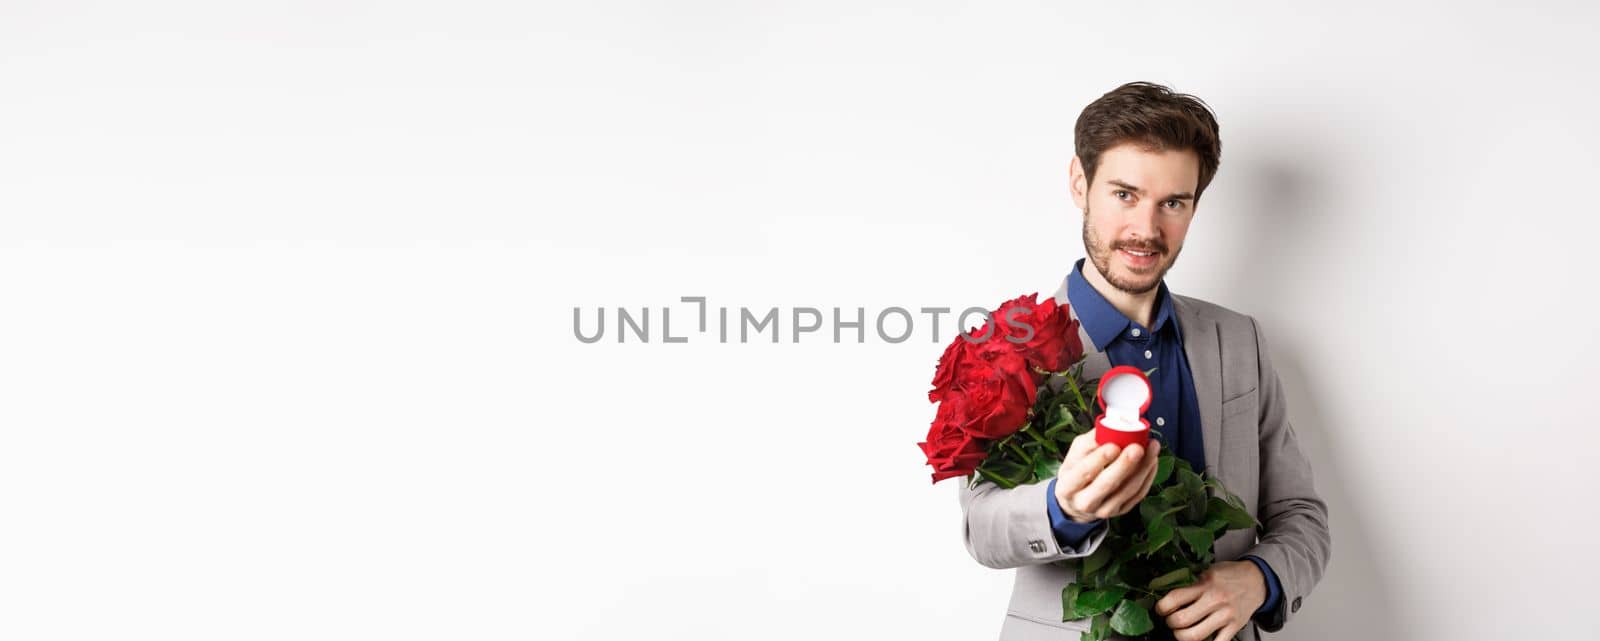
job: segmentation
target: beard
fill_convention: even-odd
[[[1089,260],[1111,286],[1130,295],[1141,295],[1159,286],[1168,270],[1174,265],[1181,248],[1169,255],[1166,243],[1160,239],[1134,240],[1120,240],[1104,245],[1090,224],[1090,211],[1084,207],[1083,240]],[[1158,253],[1158,263],[1151,274],[1125,276],[1110,269],[1113,256],[1120,249]]]

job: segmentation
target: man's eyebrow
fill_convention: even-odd
[[[1144,190],[1121,180],[1115,179],[1109,179],[1108,183],[1140,195],[1144,195]],[[1195,198],[1191,192],[1180,192],[1169,195],[1166,199],[1187,200],[1194,200]]]

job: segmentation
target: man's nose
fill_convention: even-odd
[[[1126,230],[1132,232],[1134,236],[1147,239],[1154,238],[1158,232],[1156,222],[1159,215],[1158,202],[1147,205],[1142,204],[1129,211]]]

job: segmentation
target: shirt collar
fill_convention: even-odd
[[[1067,281],[1067,297],[1073,310],[1099,351],[1104,351],[1108,345],[1126,330],[1132,322],[1109,302],[1087,280],[1082,273],[1086,259],[1080,258],[1075,262]],[[1181,344],[1182,338],[1181,329],[1172,308],[1172,297],[1163,278],[1158,288],[1154,325],[1150,332],[1161,332],[1170,321],[1176,336]]]

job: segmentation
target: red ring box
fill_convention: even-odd
[[[1097,391],[1097,402],[1104,410],[1095,420],[1096,444],[1115,444],[1123,448],[1135,444],[1148,446],[1151,425],[1142,416],[1149,408],[1153,395],[1152,388],[1145,374],[1136,367],[1124,365],[1110,368],[1100,379]]]

